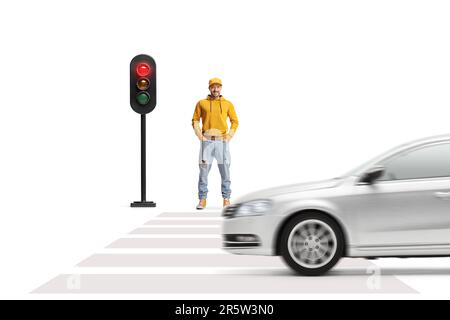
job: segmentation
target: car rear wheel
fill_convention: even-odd
[[[290,220],[281,233],[280,244],[280,253],[287,264],[299,274],[309,276],[314,276],[323,274],[332,268],[339,260],[342,257],[344,245],[344,238],[341,230],[334,220],[325,215],[317,213],[305,213],[297,216]]]

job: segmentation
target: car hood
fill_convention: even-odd
[[[307,191],[330,188],[334,187],[340,184],[344,180],[341,178],[336,178],[334,179],[324,180],[320,181],[287,185],[270,188],[261,190],[247,194],[237,199],[236,202],[237,203],[245,202],[258,199],[264,199],[284,194],[291,193]]]

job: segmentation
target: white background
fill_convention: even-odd
[[[154,57],[158,66],[158,106],[148,117],[148,198],[157,202],[159,208],[192,210],[197,201],[198,143],[191,127],[191,120],[196,102],[207,95],[207,80],[219,76],[223,81],[223,95],[235,104],[240,125],[231,145],[233,198],[256,189],[289,183],[335,177],[382,151],[409,140],[449,132],[450,87],[450,4],[446,1],[252,1],[18,1],[0,3],[0,247],[0,293],[5,296],[19,296],[30,291],[148,218],[150,212],[128,208],[129,202],[139,199],[139,117],[129,106],[129,62],[135,54],[146,53]],[[219,172],[214,166],[210,176],[209,206],[221,206]],[[445,294],[444,288],[425,286],[429,292]],[[425,265],[437,263],[427,259]]]

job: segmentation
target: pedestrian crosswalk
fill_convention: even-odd
[[[221,218],[219,210],[206,210],[201,212],[164,212],[113,241],[100,251],[93,254],[76,265],[71,271],[57,276],[32,292],[38,294],[71,294],[75,293],[96,294],[115,293],[120,294],[187,293],[232,293],[273,294],[318,293],[414,293],[412,289],[392,275],[384,276],[379,275],[379,285],[374,287],[370,283],[377,274],[373,272],[375,266],[367,260],[357,259],[343,259],[328,275],[321,277],[300,277],[293,273],[283,262],[280,257],[233,255],[221,249]]]

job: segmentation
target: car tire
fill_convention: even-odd
[[[332,268],[339,260],[342,256],[344,251],[344,237],[340,226],[332,219],[324,214],[312,212],[295,215],[286,225],[283,229],[280,236],[280,254],[287,265],[301,275],[308,276],[316,276],[324,274]]]

